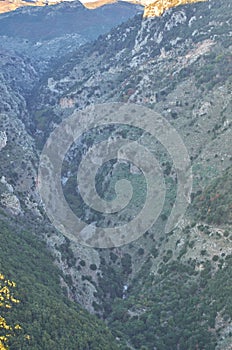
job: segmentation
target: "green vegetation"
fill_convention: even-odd
[[[202,87],[205,83],[207,88],[208,89],[212,89],[216,84],[225,82],[231,74],[232,73],[231,69],[232,67],[230,63],[231,58],[231,54],[228,52],[224,53],[222,52],[221,54],[217,55],[215,53],[211,53],[211,55],[206,56],[207,61],[205,65],[204,65],[198,69],[195,75],[197,88],[198,87]]]
[[[1,221],[0,224],[0,240],[1,244],[0,269],[8,278],[17,282],[17,293],[16,297],[22,301],[17,306],[10,311],[6,310],[3,315],[9,324],[20,324],[24,333],[30,335],[30,341],[11,345],[11,338],[9,342],[10,349],[17,350],[22,349],[39,350],[70,349],[77,350],[97,349],[95,350],[109,349],[110,350],[119,348],[114,343],[114,339],[104,324],[95,317],[90,315],[76,304],[68,300],[62,293],[60,285],[60,275],[43,243],[38,238],[27,232],[21,232],[19,229],[11,228]]]
[[[0,350],[8,350],[8,342],[14,337],[13,342],[17,344],[21,335],[22,328],[19,324],[9,325],[7,321],[3,315],[8,314],[7,311],[10,311],[14,305],[20,303],[20,301],[14,297],[14,293],[13,289],[16,287],[16,283],[7,279],[4,275],[0,273],[0,332]],[[23,339],[28,340],[31,338],[25,334]]]
[[[197,219],[204,221],[210,224],[215,224],[219,225],[224,224],[232,224],[232,195],[231,191],[232,185],[232,169],[230,166],[223,174],[223,175],[214,180],[204,191],[195,198],[194,203],[194,208],[196,213]]]
[[[115,335],[125,340],[129,338],[131,343],[135,349],[141,349],[143,345],[147,349],[151,350],[155,347],[160,350],[175,349],[185,350],[188,349],[193,350],[197,348],[208,350],[214,350],[216,345],[215,333],[209,330],[214,328],[217,314],[220,313],[224,321],[232,318],[232,288],[231,284],[232,272],[232,257],[230,256],[225,259],[226,268],[220,270],[213,276],[210,263],[206,262],[204,265],[204,270],[200,272],[195,272],[195,262],[192,261],[187,264],[183,264],[179,262],[172,262],[162,267],[162,273],[158,276],[147,276],[143,282],[143,287],[134,283],[128,299],[124,300],[116,299],[112,307],[112,312],[109,318],[109,324]]]
[[[62,178],[66,179],[63,186],[65,198],[75,213],[87,222],[94,221],[107,226],[126,222],[139,211],[146,199],[146,184],[142,173],[122,162],[115,167],[115,161],[108,162],[101,167],[95,179],[96,190],[103,199],[110,200],[115,198],[115,185],[118,180],[126,178],[131,182],[134,191],[132,201],[126,209],[113,217],[88,210],[78,193],[76,174],[81,157],[93,144],[113,136],[133,141],[138,140],[150,148],[162,167],[167,191],[163,210],[157,223],[139,241],[122,248],[96,250],[98,261],[76,251],[68,240],[57,247],[66,277],[54,267],[52,259],[39,237],[1,223],[0,236],[0,269],[9,279],[17,282],[17,298],[22,302],[3,316],[9,324],[21,324],[24,335],[30,335],[29,341],[11,345],[12,349],[57,350],[118,349],[113,339],[118,336],[120,349],[157,350],[215,350],[217,341],[225,337],[232,343],[231,335],[223,333],[228,324],[231,330],[232,308],[232,257],[227,255],[231,238],[232,208],[232,168],[227,169],[219,178],[215,179],[223,165],[221,150],[215,150],[215,146],[224,147],[224,135],[230,127],[229,95],[231,67],[229,14],[227,0],[217,0],[195,5],[184,10],[185,16],[181,19],[181,12],[176,17],[174,10],[155,20],[144,21],[142,28],[140,15],[73,55],[56,59],[52,71],[47,72],[28,98],[28,127],[36,141],[37,148],[41,148],[53,127],[71,113],[71,109],[62,108],[59,101],[63,97],[73,98],[76,107],[83,109],[86,105],[111,101],[137,102],[152,107],[163,114],[179,132],[189,151],[196,176],[195,181],[209,186],[202,192],[195,194],[191,215],[194,211],[194,224],[189,223],[175,240],[176,229],[165,236],[163,228],[176,198],[177,182],[173,161],[164,147],[139,129],[117,126],[89,130],[67,154],[63,163]],[[11,141],[1,152],[2,173],[16,186],[24,177],[24,173],[19,173],[15,162],[22,157],[21,149],[17,151],[16,142]],[[100,321],[66,298],[62,293],[60,281],[62,277],[69,289],[78,291],[71,278],[77,278],[83,303],[91,304],[97,315],[105,319],[110,330]],[[47,83],[49,77],[57,83],[52,92]],[[211,225],[227,225],[226,230],[212,229]],[[95,288],[93,301],[86,287]],[[220,166],[211,167],[215,156],[216,163]],[[22,204],[21,187],[17,187]],[[197,234],[202,240],[202,246],[198,241]],[[0,191],[6,191],[2,183]],[[226,349],[222,344],[217,349]]]

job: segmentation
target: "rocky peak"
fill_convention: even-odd
[[[174,7],[187,4],[206,1],[208,0],[154,0],[156,1],[150,0],[142,0],[142,4],[145,6],[144,13],[144,17],[156,17],[160,16],[167,10]]]

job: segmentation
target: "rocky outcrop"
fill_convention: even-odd
[[[5,131],[0,131],[0,151],[6,146],[7,142],[7,136]]]
[[[1,195],[0,201],[1,205],[7,209],[10,213],[14,215],[18,215],[22,213],[20,202],[18,198],[14,193],[14,190],[12,185],[8,183],[5,177],[6,176],[2,176],[0,180],[0,185],[3,185],[5,192],[4,191]],[[1,188],[2,186],[0,186],[0,190]]]
[[[144,12],[144,16],[145,18],[152,17],[156,17],[160,16],[167,10],[174,7],[181,5],[192,3],[207,1],[208,0],[154,0],[142,0],[141,2],[145,7]]]
[[[8,209],[10,213],[14,215],[18,215],[22,213],[20,202],[16,195],[15,195],[11,193],[3,193],[1,196],[1,203],[4,207]]]

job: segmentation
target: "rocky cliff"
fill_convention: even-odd
[[[165,11],[173,7],[174,7],[187,4],[189,3],[193,3],[203,1],[207,1],[205,0],[161,0],[163,1],[158,0],[154,1],[146,0],[143,2],[142,0],[142,4],[145,6],[144,13],[144,17],[154,17],[162,15],[164,12]]]

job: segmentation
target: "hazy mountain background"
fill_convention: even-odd
[[[40,70],[46,69],[47,64],[50,62],[54,65],[54,61],[61,56],[75,51],[82,45],[95,39],[100,35],[106,33],[113,27],[142,12],[142,7],[123,2],[112,5],[110,4],[94,10],[90,10],[84,7],[80,1],[71,2],[56,5],[43,7],[28,7],[20,8],[15,11],[0,15],[0,50],[5,53],[7,52],[26,56],[32,61],[36,68]]]

